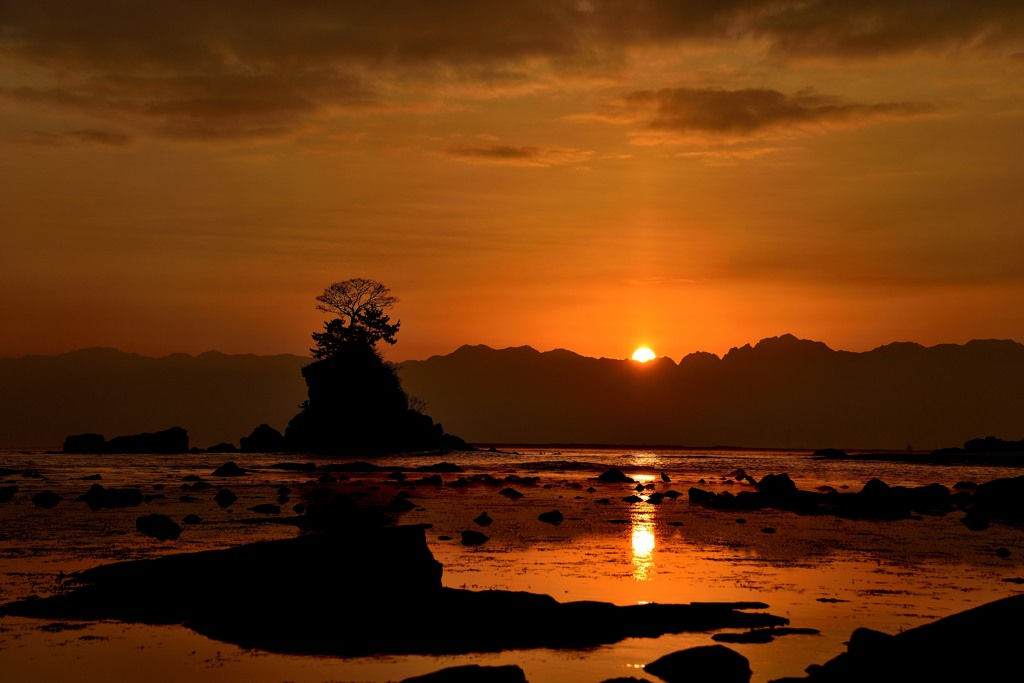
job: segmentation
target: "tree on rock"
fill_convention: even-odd
[[[326,322],[324,332],[312,334],[317,347],[311,350],[315,358],[324,359],[343,351],[346,346],[354,344],[374,347],[381,341],[391,344],[396,343],[396,335],[400,326],[400,320],[391,325],[389,316],[385,313],[399,301],[384,284],[359,277],[331,284],[316,298],[318,310],[333,314],[334,318]]]
[[[324,326],[324,331],[312,334],[315,346],[311,351],[316,360],[302,369],[308,390],[308,399],[286,428],[285,437],[289,450],[318,453],[359,454],[468,448],[461,439],[447,434],[427,416],[411,407],[393,365],[384,361],[377,349],[379,342],[393,344],[400,322],[392,323],[387,313],[398,300],[383,283],[357,278],[332,284],[317,298],[318,309],[334,315]]]

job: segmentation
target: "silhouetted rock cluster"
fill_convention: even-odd
[[[790,511],[802,514],[826,514],[855,519],[901,519],[909,517],[914,513],[943,513],[968,505],[971,496],[964,492],[952,494],[947,487],[937,484],[914,487],[891,486],[878,479],[870,479],[859,493],[843,493],[833,490],[818,492],[799,490],[787,474],[770,474],[755,483],[755,491],[744,491],[734,494],[728,491],[717,493],[694,487],[689,489],[690,502],[711,508],[730,510],[756,510],[767,508]]]
[[[187,431],[180,427],[172,427],[162,431],[121,436],[106,441],[102,435],[89,433],[68,436],[63,443],[63,452],[70,454],[137,454],[141,453],[164,454],[177,454],[189,452],[189,441]]]
[[[240,437],[240,451],[247,453],[272,453],[288,451],[284,436],[277,430],[264,423],[258,426],[246,437]]]
[[[370,345],[350,344],[337,349],[333,355],[305,366],[302,372],[308,388],[308,398],[301,411],[289,423],[284,436],[288,451],[340,454],[377,454],[395,452],[459,449],[469,449],[468,445],[457,437],[447,434],[427,416],[409,407],[409,402],[393,367],[383,361]]]

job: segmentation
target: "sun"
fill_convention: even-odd
[[[636,349],[632,355],[632,360],[642,363],[645,363],[656,358],[655,354],[649,347],[641,347]]]

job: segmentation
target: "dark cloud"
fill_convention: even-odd
[[[918,115],[931,111],[932,107],[924,104],[905,102],[865,104],[845,101],[833,96],[804,91],[791,95],[768,89],[721,90],[717,89],[668,88],[630,93],[622,98],[622,105],[637,119],[643,120],[649,129],[679,133],[695,133],[745,136],[765,130],[828,123],[853,123],[880,117],[904,117]]]
[[[448,147],[444,152],[446,156],[461,161],[473,163],[542,167],[582,163],[591,157],[594,152],[583,150],[558,147],[528,146],[518,146],[498,144],[470,145]]]
[[[426,74],[440,74],[452,82],[526,88],[531,77],[530,65],[540,63],[567,74],[600,73],[632,47],[659,44],[726,46],[743,39],[762,41],[768,52],[781,59],[816,57],[871,58],[920,51],[1019,51],[1024,35],[1024,3],[995,0],[948,2],[917,0],[523,0],[490,3],[473,0],[342,2],[334,0],[208,0],[204,1],[34,0],[0,3],[0,63],[13,67],[32,88],[7,88],[0,95],[39,105],[91,110],[97,116],[135,117],[158,134],[184,138],[241,137],[287,134],[327,111],[379,103],[385,82],[432,81]],[[798,117],[803,106],[774,105]]]
[[[123,147],[131,144],[132,138],[125,134],[113,131],[94,129],[83,129],[64,133],[57,133],[42,131],[26,131],[7,140],[16,143],[42,146],[61,147],[79,143],[89,143],[117,147]]]

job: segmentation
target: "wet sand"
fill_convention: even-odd
[[[0,601],[58,592],[61,575],[107,562],[222,547],[296,535],[295,527],[246,510],[249,506],[277,502],[279,486],[292,488],[284,515],[309,492],[324,486],[371,504],[385,504],[403,492],[416,507],[397,516],[402,524],[426,524],[429,549],[444,566],[443,584],[454,588],[523,590],[549,594],[561,601],[598,600],[624,605],[648,602],[761,601],[771,605],[767,611],[789,618],[792,626],[820,629],[821,635],[789,635],[767,644],[729,644],[750,659],[755,681],[799,675],[808,664],[823,662],[841,652],[852,630],[861,625],[893,633],[1020,591],[1020,585],[1003,580],[1024,574],[1024,532],[1018,527],[998,522],[984,532],[970,532],[960,522],[961,512],[892,521],[853,520],[766,510],[741,512],[707,509],[687,502],[688,487],[738,491],[750,485],[704,474],[704,485],[689,470],[667,471],[671,482],[662,482],[659,469],[626,468],[639,482],[654,484],[633,504],[621,499],[635,492],[630,484],[597,484],[595,468],[523,464],[473,465],[464,473],[441,473],[442,485],[410,482],[433,474],[407,471],[405,483],[390,478],[389,471],[331,475],[348,479],[320,484],[317,474],[266,468],[272,457],[233,456],[242,466],[261,465],[244,477],[217,479],[209,474],[227,458],[209,455],[173,465],[132,469],[111,460],[105,470],[71,464],[38,468],[47,481],[15,475],[2,478],[20,489],[12,501],[1,505],[0,571],[4,576]],[[638,667],[676,649],[712,643],[711,632],[640,638],[586,650],[521,650],[492,654],[326,658],[269,654],[208,640],[181,627],[88,622],[69,629],[36,620],[3,617],[0,626],[0,667],[25,681],[74,668],[77,681],[108,680],[114,662],[152,680],[392,681],[462,663],[519,664],[532,682],[593,683],[620,675],[655,680]],[[104,486],[138,485],[146,495],[164,495],[138,507],[94,511],[73,500],[92,484],[79,478],[97,472]],[[199,514],[201,523],[186,525],[178,541],[159,542],[137,533],[134,519],[152,511],[180,520],[187,514]],[[538,477],[536,483],[511,483],[524,497],[515,500],[499,494],[504,485],[451,486],[459,476]],[[34,507],[31,495],[46,488],[65,498],[52,510]],[[218,486],[228,486],[240,499],[224,509],[212,501]],[[466,547],[459,542],[464,530],[480,530],[490,538],[482,546]],[[199,475],[215,487],[196,492],[180,489],[186,475]],[[655,505],[643,500],[650,492],[676,489],[685,495]],[[558,508],[565,517],[557,526],[540,521],[539,514]],[[840,482],[806,479],[792,473],[801,489]],[[484,528],[472,521],[485,511],[494,522]],[[354,560],[373,565],[373,556],[358,556]],[[458,453],[443,458],[459,463]]]

